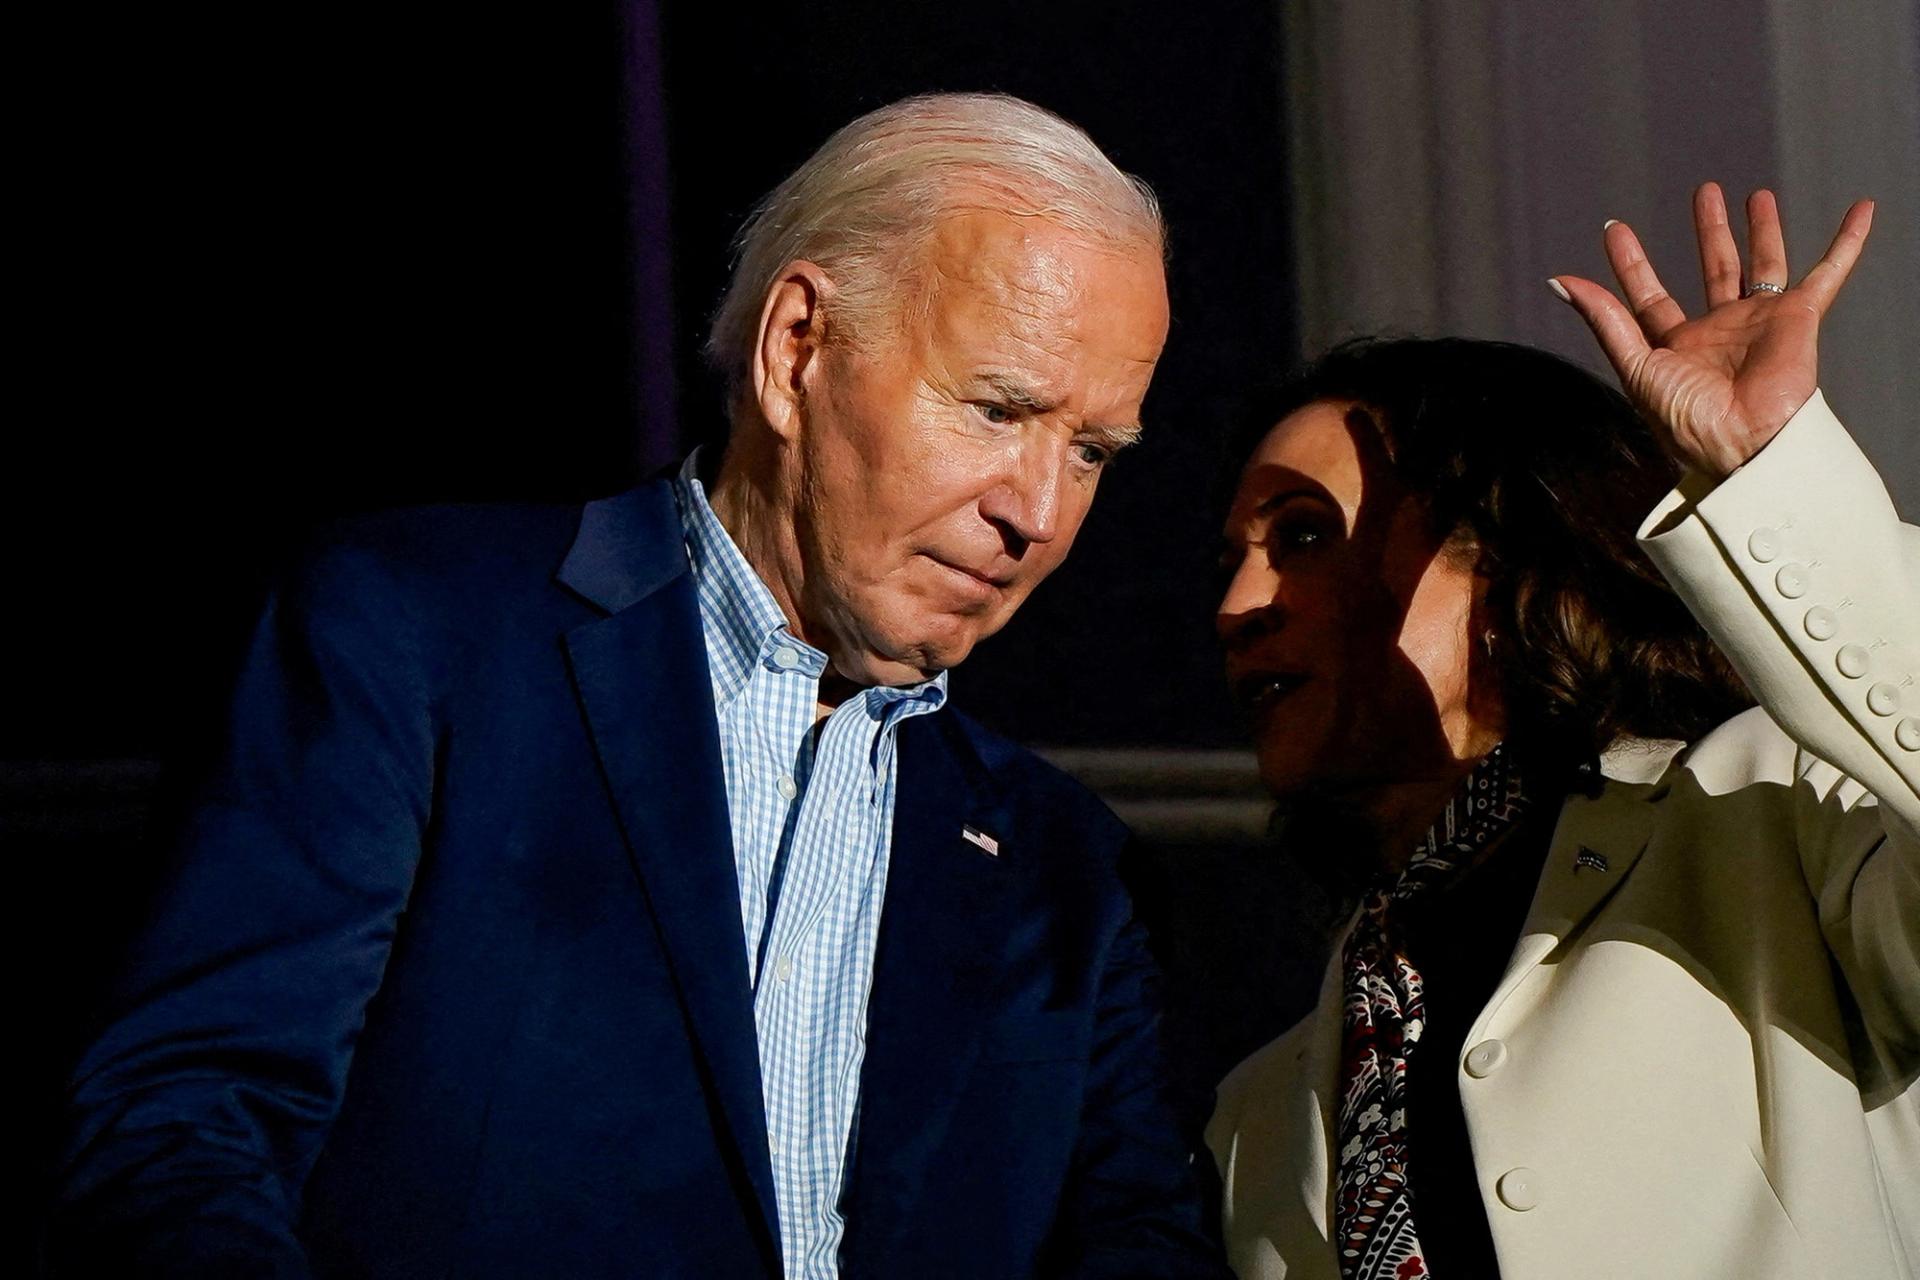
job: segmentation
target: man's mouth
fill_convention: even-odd
[[[986,587],[996,589],[1002,589],[1011,583],[1011,575],[998,576],[982,571],[976,570],[933,556],[929,556],[936,564]]]

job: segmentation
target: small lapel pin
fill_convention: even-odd
[[[963,825],[963,838],[977,846],[990,856],[999,856],[999,843],[997,839],[970,825]]]
[[[1576,875],[1580,869],[1587,869],[1605,873],[1608,869],[1608,863],[1606,858],[1602,855],[1589,848],[1583,846],[1578,849],[1574,862],[1574,868]]]

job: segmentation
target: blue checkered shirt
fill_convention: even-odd
[[[868,1000],[890,852],[895,795],[897,727],[906,718],[939,710],[946,698],[946,675],[906,688],[870,688],[843,702],[815,729],[819,684],[828,656],[794,637],[779,606],[711,510],[697,473],[698,453],[684,464],[674,484],[697,588],[723,763],[783,1256],[788,1277],[835,1277],[844,1224],[839,1207],[865,1049]]]

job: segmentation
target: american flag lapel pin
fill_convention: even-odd
[[[1574,869],[1576,874],[1583,869],[1591,870],[1603,873],[1608,870],[1608,861],[1604,856],[1589,848],[1583,846],[1578,849],[1574,862]]]
[[[962,833],[963,838],[975,845],[990,856],[998,857],[1000,845],[996,838],[970,825],[963,825]]]

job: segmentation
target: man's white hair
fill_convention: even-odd
[[[708,360],[727,378],[730,395],[745,389],[766,296],[787,264],[807,260],[825,270],[834,288],[822,305],[835,337],[866,336],[902,319],[920,292],[918,259],[944,217],[979,208],[1041,218],[1103,242],[1165,253],[1165,228],[1157,200],[1145,183],[1119,170],[1082,129],[1024,100],[1000,94],[926,94],[902,100],[862,116],[840,129],[756,208],[735,239],[735,267],[704,346]]]

